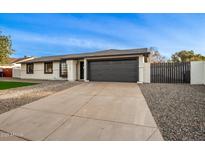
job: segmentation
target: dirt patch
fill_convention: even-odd
[[[60,81],[41,81],[40,83],[32,86],[27,87],[15,88],[16,89],[2,90],[0,92],[0,114],[6,112],[10,110],[18,107],[32,102],[39,99],[55,93],[65,89],[67,89],[77,85],[81,84],[80,82],[76,82]]]
[[[139,86],[145,98],[157,124],[165,140],[205,140],[205,86],[196,86],[185,84],[144,84]]]

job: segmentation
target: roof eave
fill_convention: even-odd
[[[35,61],[35,59],[30,61],[21,62],[21,64],[33,63],[37,63],[50,62],[57,62],[63,60],[74,60],[86,58],[93,58],[97,57],[95,58],[104,57],[117,56],[121,57],[119,56],[135,56],[142,55],[146,56],[144,55],[148,56],[150,53],[150,51],[148,50],[145,52],[134,53],[122,54],[115,54],[105,55],[107,54],[103,55],[93,55],[89,56],[88,54],[88,56],[68,57],[63,58],[63,57],[59,59],[53,60],[41,60]]]
[[[97,57],[95,58],[103,57],[118,56],[133,56],[144,55],[148,55],[151,53],[149,52],[141,52],[143,53],[139,53],[127,54],[117,54],[103,55],[97,55],[89,56],[85,56],[79,57],[81,56],[77,57],[72,57],[62,58],[62,60],[67,60],[78,59],[89,58],[93,58]]]

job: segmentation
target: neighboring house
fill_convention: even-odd
[[[22,58],[10,58],[8,59],[8,63],[6,64],[1,64],[0,67],[0,77],[16,77],[20,78],[21,68],[21,62],[26,62],[26,61],[34,59],[34,57],[26,57]]]
[[[0,77],[3,77],[3,68],[0,68]]]
[[[144,66],[144,61],[148,61],[150,52],[147,48],[142,48],[140,49],[118,50],[112,49],[108,50],[89,53],[75,54],[56,56],[52,56],[36,58],[32,60],[21,62],[21,78],[26,79],[35,79],[56,80],[65,80],[74,81],[78,80],[91,81],[96,81],[131,82],[143,82]]]

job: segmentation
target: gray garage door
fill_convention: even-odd
[[[134,59],[127,59],[125,60],[112,60],[96,61],[92,61],[88,62],[88,79],[91,81],[100,81],[127,82],[137,82],[138,80],[138,60]]]

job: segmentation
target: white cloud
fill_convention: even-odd
[[[49,35],[34,33],[22,31],[11,29],[6,29],[6,32],[13,35],[11,35],[13,40],[16,40],[24,42],[28,42],[44,44],[53,45],[64,46],[68,47],[71,46],[82,48],[88,48],[93,49],[91,48],[100,49],[119,48],[127,48],[121,44],[116,42],[111,42],[97,38],[89,38],[83,37],[79,38],[79,37],[68,36],[63,36]]]

